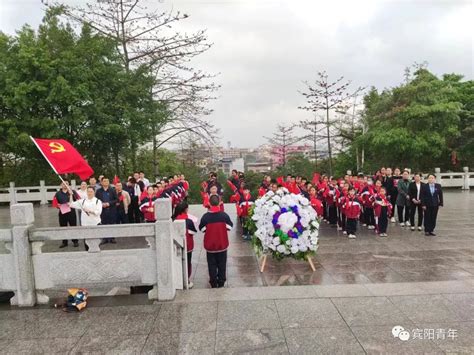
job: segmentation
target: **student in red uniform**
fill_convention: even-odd
[[[150,185],[146,188],[147,194],[141,201],[140,204],[140,210],[143,214],[146,223],[153,223],[157,220],[155,219],[154,206],[154,202],[157,198],[154,193],[153,187]]]
[[[354,239],[356,238],[357,224],[361,211],[361,204],[360,200],[356,197],[355,190],[352,186],[349,190],[348,195],[345,202],[343,206],[347,220],[346,221],[346,230],[348,234],[348,238]]]
[[[360,195],[363,203],[364,213],[364,223],[368,226],[369,231],[375,229],[375,219],[373,207],[373,204],[375,196],[375,190],[372,178],[369,178],[366,185],[363,189]]]
[[[248,219],[250,210],[250,208],[254,203],[254,201],[247,186],[245,186],[244,185],[242,194],[240,200],[239,198],[240,215],[243,231],[243,236],[244,240],[251,240],[251,237],[247,227],[246,228],[246,223]]]
[[[343,182],[342,187],[337,203],[338,201],[338,226],[339,224],[338,230],[341,230],[345,236],[347,234],[346,227],[346,218],[345,211],[343,207],[343,206],[348,195],[349,186],[350,186],[348,182]]]
[[[272,181],[270,176],[266,175],[265,176],[262,183],[259,188],[258,193],[259,197],[263,196],[269,191],[270,187]]]
[[[188,287],[191,288],[193,287],[193,283],[189,281],[189,279],[192,273],[192,254],[194,247],[194,236],[197,232],[196,226],[193,221],[189,218],[188,213],[188,204],[185,200],[176,206],[175,211],[173,216],[173,220],[184,220],[186,227],[186,239],[187,253],[188,275]]]
[[[316,212],[318,217],[322,217],[323,213],[323,208],[322,201],[318,198],[317,193],[316,187],[312,186],[309,190],[309,192],[310,198],[309,198],[311,206],[314,208]]]
[[[328,219],[328,214],[326,202],[324,196],[325,196],[325,192],[327,188],[328,184],[328,177],[324,175],[323,175],[321,180],[317,187],[318,192],[318,196],[321,198],[323,205],[323,220],[327,221]]]
[[[208,270],[209,272],[210,284],[212,288],[220,288],[225,285],[226,275],[227,249],[229,245],[228,232],[232,229],[233,224],[228,215],[219,209],[220,200],[217,195],[211,195],[209,200],[211,207],[209,211],[202,216],[198,229],[204,233],[204,247],[207,253]]]
[[[375,196],[374,207],[375,216],[377,227],[377,233],[379,233],[380,237],[388,237],[387,232],[386,234],[389,219],[392,211],[392,206],[387,196],[385,187],[381,187],[379,193]]]
[[[324,195],[327,208],[327,214],[329,223],[331,227],[337,227],[337,210],[336,201],[338,197],[337,182],[335,178],[331,177],[331,180],[325,190]]]

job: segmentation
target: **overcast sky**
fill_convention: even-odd
[[[333,79],[342,75],[353,81],[353,86],[374,86],[380,89],[397,85],[403,80],[404,68],[416,62],[428,61],[430,70],[437,74],[449,72],[461,73],[468,79],[473,79],[473,2],[460,0],[376,0],[372,1],[298,0],[148,0],[152,6],[169,7],[188,13],[190,17],[179,26],[188,31],[207,28],[209,39],[215,46],[195,61],[196,67],[212,73],[220,73],[216,81],[223,86],[218,94],[219,98],[211,106],[215,110],[210,119],[219,128],[222,143],[240,147],[255,147],[265,142],[263,135],[270,135],[276,123],[296,123],[301,119],[310,118],[312,114],[296,109],[305,102],[297,90],[304,90],[303,80],[315,80],[317,70],[326,70]],[[43,15],[41,0],[0,0],[0,30],[11,34],[25,23],[37,27]],[[83,0],[70,0],[79,3]]]

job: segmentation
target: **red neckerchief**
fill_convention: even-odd
[[[349,208],[352,208],[353,203],[355,199],[355,196],[351,197],[349,194],[348,197],[347,196],[349,204],[348,205]]]
[[[149,207],[153,207],[153,195],[150,197],[148,194],[147,197],[149,200]]]
[[[244,194],[244,196],[245,204],[246,202],[245,206],[247,209],[248,211],[249,205],[249,201],[251,197],[251,195],[249,194],[245,196]]]
[[[187,213],[182,213],[175,218],[177,220],[186,220],[188,217]]]
[[[386,196],[379,195],[379,196],[385,204],[385,206],[389,207],[388,206],[388,201],[386,197]]]

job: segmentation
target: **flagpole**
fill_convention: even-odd
[[[49,164],[53,170],[64,184],[66,185],[68,189],[72,194],[72,191],[68,185],[67,186],[65,182],[64,180],[60,175],[44,153],[35,140],[32,136],[29,136],[30,138],[38,149]]]

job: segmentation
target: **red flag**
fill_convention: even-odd
[[[74,173],[78,175],[83,180],[91,176],[94,172],[87,162],[68,141],[61,139],[41,139],[30,137],[53,169],[57,174]]]
[[[56,196],[54,196],[52,202],[52,207],[55,208],[59,208],[59,206]]]
[[[120,178],[116,175],[115,174],[113,181],[113,183],[114,185],[120,182]]]

